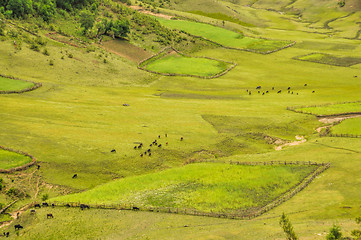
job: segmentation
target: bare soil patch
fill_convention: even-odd
[[[102,46],[101,44],[100,46],[108,51],[118,55],[132,61],[137,63],[142,60],[148,58],[153,54],[139,47],[132,44],[127,41],[121,40],[111,40],[109,41],[102,42]]]

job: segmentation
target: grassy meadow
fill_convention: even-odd
[[[32,161],[30,157],[26,156],[13,152],[8,151],[6,150],[0,149],[0,168],[3,169],[8,169],[24,165]]]
[[[315,115],[322,115],[326,116],[329,115],[333,115],[349,113],[357,113],[361,112],[361,104],[360,102],[356,102],[352,103],[353,102],[349,103],[331,104],[328,105],[312,107],[299,108],[295,110],[301,111],[305,113],[309,113]]]
[[[210,77],[226,71],[230,64],[220,61],[210,59],[202,58],[195,58],[184,56],[175,53],[166,55],[153,61],[150,59],[146,65],[145,69],[155,72],[161,73],[172,74],[191,75],[203,77]]]
[[[353,220],[360,215],[361,198],[360,139],[348,138],[320,137],[315,129],[323,125],[316,116],[289,111],[286,107],[319,106],[300,110],[317,115],[327,115],[359,111],[360,103],[334,104],[360,101],[360,78],[361,64],[342,67],[308,61],[298,61],[293,57],[309,55],[316,52],[333,56],[359,57],[361,47],[358,39],[353,39],[360,27],[353,22],[357,13],[347,16],[350,6],[340,10],[327,0],[328,11],[324,11],[321,1],[312,11],[308,8],[310,1],[296,1],[280,15],[278,11],[289,1],[279,1],[276,5],[267,0],[234,2],[201,0],[196,5],[187,0],[177,4],[172,1],[174,8],[160,10],[174,15],[194,18],[218,26],[181,20],[159,20],[164,25],[238,48],[262,50],[279,48],[285,41],[262,40],[263,38],[297,41],[296,45],[268,55],[259,54],[188,42],[191,56],[198,57],[206,56],[239,64],[236,68],[219,78],[210,79],[152,74],[137,68],[137,60],[155,51],[149,39],[139,40],[134,48],[114,42],[104,43],[105,50],[97,45],[80,48],[52,40],[43,35],[47,30],[38,31],[47,40],[46,49],[50,55],[43,54],[44,45],[39,52],[31,50],[29,44],[24,41],[21,49],[15,48],[11,38],[0,38],[0,74],[42,83],[42,87],[28,93],[0,95],[0,145],[28,152],[36,157],[41,168],[37,170],[33,167],[23,172],[10,175],[2,174],[6,186],[0,195],[1,203],[9,203],[16,197],[6,194],[10,188],[21,189],[22,200],[13,205],[7,212],[13,212],[30,202],[40,202],[44,199],[87,202],[101,201],[105,203],[124,201],[152,206],[185,206],[205,210],[230,207],[232,211],[263,204],[286,190],[311,170],[297,167],[244,167],[219,164],[184,164],[196,160],[256,162],[281,161],[298,161],[331,162],[331,167],[295,196],[268,212],[252,220],[236,220],[162,213],[92,209],[82,211],[78,208],[40,208],[33,216],[28,209],[3,230],[10,232],[10,238],[37,239],[270,239],[285,239],[278,222],[283,211],[288,215],[300,239],[324,239],[332,224],[340,225],[345,236],[358,227]],[[331,131],[358,133],[361,123],[359,119],[349,119],[334,127]],[[163,68],[174,68],[174,62],[187,64],[187,71],[193,71],[198,65],[181,58],[171,57],[160,62]],[[297,136],[303,136],[307,141],[296,146],[289,146],[275,152],[275,140],[287,143],[295,141]],[[153,146],[151,156],[140,156],[155,139],[162,144],[161,148]],[[217,71],[218,63],[209,68],[209,61],[202,71]],[[297,8],[305,13],[300,20],[293,11]],[[25,226],[17,235],[14,231],[14,224]],[[324,28],[324,23],[332,18],[336,20],[328,24],[335,29]],[[247,24],[224,18],[224,14]],[[55,219],[46,219],[47,213],[52,213]],[[143,149],[133,149],[140,143],[144,144]],[[277,11],[265,10],[272,5]],[[343,25],[349,26],[344,31],[340,31]],[[220,12],[216,18],[211,12]],[[237,191],[241,187],[248,191]]]
[[[17,91],[22,90],[33,87],[35,83],[12,79],[0,76],[0,91]]]
[[[219,27],[204,23],[181,20],[170,20],[158,18],[159,22],[165,26],[170,28],[184,31],[191,34],[195,36],[199,36],[217,43],[222,45],[228,47],[246,50],[253,50],[262,53],[269,51],[274,51],[286,46],[292,42],[272,40],[257,38],[246,37],[240,32],[235,32]]]
[[[331,65],[337,66],[348,67],[357,64],[361,63],[361,58],[353,57],[339,57],[321,53],[314,53],[303,56],[301,56],[294,58],[300,60],[313,62]]]
[[[204,212],[243,213],[254,211],[267,204],[278,197],[283,193],[297,185],[306,176],[316,169],[316,166],[249,166],[209,163],[188,164],[181,168],[176,168],[156,173],[128,178],[112,182],[95,188],[89,191],[73,195],[63,196],[53,200],[57,202],[79,202],[93,204],[132,204],[142,208],[157,207],[187,209],[192,209]]]

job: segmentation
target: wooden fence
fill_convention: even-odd
[[[202,216],[233,219],[252,219],[261,215],[277,206],[293,197],[296,194],[301,191],[306,187],[319,175],[330,167],[330,163],[320,163],[308,161],[309,162],[299,161],[280,161],[258,162],[242,162],[232,161],[226,162],[205,160],[207,161],[192,161],[193,163],[198,162],[226,163],[238,165],[246,165],[250,166],[263,165],[312,165],[318,167],[308,175],[303,178],[297,185],[275,199],[270,203],[254,211],[241,211],[230,213],[232,212],[215,212],[211,210],[209,212],[201,211],[196,209],[165,207],[153,207],[122,203],[116,204],[87,204],[90,208],[101,209],[128,210],[139,211],[137,210],[152,212],[170,213],[187,215]],[[53,204],[58,207],[80,207],[82,203],[78,202],[68,202],[68,203],[53,201],[48,201],[49,205]]]

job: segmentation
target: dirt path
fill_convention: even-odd
[[[284,148],[282,147],[291,146],[295,146],[306,142],[307,140],[303,137],[305,136],[295,136],[295,137],[297,141],[295,141],[283,144],[275,147],[275,150],[278,151],[282,150]]]
[[[318,117],[318,120],[323,123],[327,124],[331,124],[330,125],[319,127],[315,130],[319,133],[323,130],[321,129],[328,129],[334,125],[334,124],[338,124],[347,119],[361,117],[361,114],[359,113],[356,113],[352,114],[348,114],[342,115],[344,114],[321,117]]]
[[[144,9],[144,8],[137,6],[131,6],[129,7],[133,9],[134,10],[136,10],[145,14],[154,16],[159,17],[170,20],[170,19],[174,17],[174,16],[162,14],[160,13],[155,13]]]

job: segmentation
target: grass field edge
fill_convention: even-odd
[[[0,144],[0,149],[7,151],[8,151],[20,154],[31,158],[31,162],[28,163],[24,165],[16,167],[9,169],[0,169],[0,173],[12,173],[17,171],[21,171],[26,169],[36,164],[37,162],[36,158],[30,154],[22,151],[13,149],[8,147],[2,146]]]
[[[308,161],[281,161],[259,162],[248,162],[226,161],[202,160],[200,161],[196,160],[186,164],[201,163],[227,164],[253,166],[264,166],[268,165],[277,166],[287,165],[302,166],[310,165],[317,166],[312,172],[307,175],[297,184],[271,202],[252,213],[246,214],[239,214],[220,212],[205,212],[194,209],[184,208],[162,207],[144,207],[136,206],[132,203],[128,204],[121,203],[117,204],[86,204],[79,202],[73,202],[45,201],[47,205],[70,208],[71,207],[75,208],[80,207],[82,210],[88,208],[122,210],[144,211],[153,212],[169,213],[187,215],[232,219],[241,220],[250,220],[260,216],[290,199],[299,192],[305,188],[319,175],[329,168],[331,164],[329,163],[320,163]]]
[[[10,76],[8,76],[0,74],[0,77],[16,80],[28,82],[34,84],[34,86],[30,87],[20,90],[8,90],[10,91],[4,90],[0,90],[0,94],[12,94],[16,93],[18,94],[27,92],[35,90],[38,88],[40,88],[42,85],[43,84],[39,82],[35,82],[18,78]]]
[[[237,63],[233,62],[226,61],[204,56],[203,57],[195,56],[191,56],[181,52],[172,47],[166,47],[159,52],[139,62],[137,67],[141,70],[149,72],[155,74],[166,76],[175,76],[190,77],[194,77],[206,79],[212,79],[220,77],[226,74],[238,65]],[[211,76],[204,76],[188,74],[167,73],[163,73],[154,71],[147,69],[146,68],[147,65],[152,62],[157,60],[159,56],[160,56],[168,50],[172,50],[177,53],[183,56],[191,58],[200,58],[218,61],[219,62],[223,62],[232,65],[223,71]],[[153,61],[151,60],[154,59]]]

